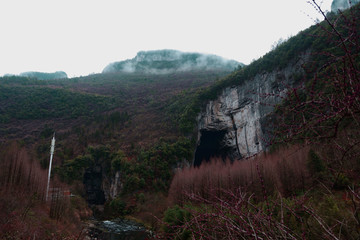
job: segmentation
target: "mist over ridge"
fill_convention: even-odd
[[[44,72],[28,71],[30,72],[23,72],[18,75],[20,76],[34,78],[41,80],[48,80],[59,79],[68,78],[67,74],[63,71],[58,71],[50,73]]]
[[[355,5],[360,2],[360,0],[350,0],[352,1],[346,0],[333,0],[332,4],[331,5],[331,11],[336,13],[338,10],[342,11],[346,9],[351,8],[349,7]]]
[[[203,70],[223,70],[234,71],[237,67],[245,65],[234,60],[229,60],[216,55],[209,54],[193,53],[183,52],[176,50],[164,49],[166,50],[139,51],[133,59],[111,63],[104,68],[103,73],[122,72],[132,73],[133,72],[137,72],[155,74],[163,74],[176,72]]]

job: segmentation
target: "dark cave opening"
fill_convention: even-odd
[[[230,148],[225,146],[224,141],[224,137],[227,132],[226,130],[214,131],[205,130],[201,130],[200,133],[201,133],[200,142],[197,148],[196,149],[194,162],[194,166],[197,167],[201,165],[203,161],[208,162],[209,162],[211,158],[222,158],[224,161],[228,156],[229,158],[229,153],[231,150]]]
[[[90,204],[101,205],[105,203],[105,197],[104,192],[102,188],[102,170],[101,166],[97,165],[98,166],[91,167],[87,169],[86,170],[84,174],[83,181],[85,188],[88,203]]]

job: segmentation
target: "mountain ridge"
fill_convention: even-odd
[[[47,72],[27,71],[29,72],[23,72],[19,74],[19,76],[26,77],[36,78],[40,80],[48,80],[61,79],[68,78],[67,74],[63,71],[58,71],[49,73]]]
[[[122,61],[111,63],[105,67],[102,73],[124,72],[131,73],[136,72],[152,74],[164,74],[168,73],[189,71],[210,70],[221,70],[232,71],[240,66],[244,66],[244,64],[233,60],[229,60],[216,55],[210,54],[183,52],[176,50],[165,49],[163,50],[139,51],[134,58]]]

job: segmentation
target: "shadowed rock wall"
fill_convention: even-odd
[[[224,89],[217,99],[208,103],[205,110],[198,117],[198,144],[193,165],[199,166],[204,159],[208,161],[209,155],[223,156],[224,149],[227,149],[227,157],[233,160],[251,156],[264,150],[268,147],[269,129],[267,117],[273,110],[275,104],[279,103],[289,87],[299,84],[296,76],[303,75],[303,71],[302,64],[308,59],[308,55],[304,54],[303,56],[299,56],[296,61],[290,63],[284,69],[276,70],[269,72],[258,73],[254,78],[249,79],[239,86],[234,86]],[[214,138],[215,132],[222,135],[221,140]],[[207,149],[208,153],[202,153]]]

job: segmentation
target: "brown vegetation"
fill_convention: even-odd
[[[187,168],[180,171],[175,175],[168,194],[178,203],[184,201],[188,195],[196,194],[204,198],[208,198],[212,189],[220,189],[235,190],[240,188],[249,192],[255,193],[255,196],[259,198],[262,194],[262,185],[261,181],[264,181],[266,189],[270,194],[275,191],[278,191],[284,195],[288,196],[298,191],[303,191],[310,183],[310,176],[307,167],[307,156],[309,148],[305,147],[301,148],[293,147],[289,149],[284,149],[275,153],[269,154],[261,154],[248,159],[231,163],[228,161],[224,162],[220,159],[213,159],[208,163],[203,164],[198,168]],[[260,180],[259,176],[263,177]]]
[[[45,198],[45,194],[47,179],[47,172],[41,168],[39,163],[31,159],[25,148],[21,148],[18,144],[13,143],[5,148],[5,151],[0,153],[0,231],[0,239],[79,239],[82,233],[80,221],[74,216],[74,212],[80,205],[71,205],[69,197],[53,192],[49,195],[50,202],[46,203]],[[59,191],[63,191],[64,187],[58,186]]]
[[[189,168],[178,172],[175,176],[168,195],[174,203],[183,206],[170,208],[165,212],[164,223],[166,233],[163,238],[189,239],[191,235],[194,239],[300,239],[356,239],[360,236],[359,227],[359,215],[360,203],[358,181],[360,174],[358,167],[343,164],[339,174],[339,162],[334,161],[342,151],[323,145],[317,145],[323,148],[315,151],[307,147],[295,147],[284,149],[280,149],[276,152],[259,155],[253,158],[231,163],[225,163],[218,159],[197,168]],[[348,155],[347,161],[355,163],[357,158],[352,158]]]

